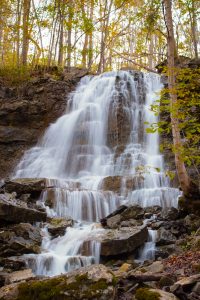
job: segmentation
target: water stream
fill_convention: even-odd
[[[82,79],[76,89],[67,100],[67,109],[65,114],[58,119],[55,123],[50,125],[41,141],[34,147],[27,151],[16,169],[14,178],[25,178],[30,177],[47,178],[49,188],[44,191],[40,199],[43,203],[52,203],[47,208],[48,216],[71,217],[78,222],[73,228],[67,228],[66,234],[53,240],[44,227],[43,233],[44,235],[42,247],[44,251],[38,255],[26,255],[27,261],[37,275],[57,275],[99,261],[100,247],[97,236],[102,234],[103,229],[94,224],[113,211],[121,204],[138,204],[144,206],[160,205],[164,207],[177,205],[178,190],[170,187],[169,180],[165,174],[163,157],[159,152],[159,133],[147,134],[144,122],[155,123],[159,120],[150,109],[151,104],[159,98],[158,93],[161,88],[160,77],[155,74],[135,72],[120,71],[105,73],[99,76],[87,76]],[[115,190],[110,182],[120,182]]]

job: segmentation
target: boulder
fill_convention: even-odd
[[[173,207],[169,208],[164,208],[161,212],[161,217],[163,220],[167,220],[171,221],[176,220],[179,218],[179,213],[178,209],[177,209]]]
[[[33,274],[31,269],[24,269],[26,270],[16,271],[9,274],[8,273],[5,279],[5,284],[10,284],[26,280],[29,280],[35,277],[35,275]]]
[[[191,233],[193,231],[199,230],[197,229],[200,228],[200,220],[199,216],[193,215],[195,214],[189,214],[191,215],[187,215],[184,219],[184,224],[187,228],[188,229],[188,233]]]
[[[144,210],[138,205],[136,205],[128,207],[124,205],[122,205],[116,210],[112,213],[103,219],[101,220],[101,224],[106,227],[111,228],[117,228],[121,226],[125,227],[126,225],[127,227],[130,226],[141,225],[141,219],[143,218],[144,214]],[[138,220],[139,220],[139,222],[135,221]]]
[[[7,270],[17,271],[18,270],[22,270],[26,268],[26,264],[23,258],[15,256],[11,257],[1,258],[0,261],[0,266]]]
[[[156,245],[158,246],[174,244],[176,241],[176,237],[169,231],[162,227],[158,229],[157,234],[157,240]]]
[[[45,189],[46,185],[46,180],[43,178],[22,178],[18,179],[13,179],[5,182],[5,183],[3,186],[4,190],[9,193],[16,192],[18,197],[19,197],[23,194],[29,194],[33,197],[39,197],[39,196],[43,189]]]
[[[132,252],[142,245],[147,241],[148,237],[148,231],[146,226],[136,226],[134,227],[124,227],[120,229],[106,230],[101,239],[101,256],[114,256],[122,254],[126,254]]]
[[[20,201],[15,199],[11,199],[5,194],[0,194],[0,215],[1,223],[13,223],[28,222],[32,223],[37,222],[46,221],[46,213],[38,210],[28,208],[25,204]]]
[[[19,224],[10,226],[5,228],[6,229],[1,229],[0,234],[0,256],[5,257],[25,254],[28,253],[39,253],[40,251],[40,246],[42,239],[40,232],[40,230],[38,227],[34,227],[30,224],[26,223],[21,223]]]
[[[74,223],[74,222],[71,218],[67,219],[63,218],[52,218],[50,222],[47,227],[50,234],[55,238],[59,236],[63,236],[65,234],[67,226],[68,227],[72,227]]]
[[[31,300],[40,299],[44,299],[45,294],[45,300],[50,300],[54,299],[63,300],[78,300],[91,299],[108,300],[112,299],[115,291],[115,278],[109,269],[102,265],[92,265],[63,275],[39,280],[37,279],[26,282],[25,283],[8,285],[0,289],[0,299],[8,300],[27,299]]]
[[[164,266],[162,262],[160,261],[156,261],[154,262],[150,265],[145,267],[145,270],[147,270],[147,272],[156,273],[162,273],[164,270]]]

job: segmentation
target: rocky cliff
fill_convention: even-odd
[[[67,95],[74,89],[81,77],[87,74],[86,70],[76,69],[69,73],[63,73],[59,80],[55,80],[49,73],[42,76],[38,76],[25,83],[19,87],[12,87],[6,86],[1,79],[0,82],[0,158],[0,178],[4,178],[12,172],[13,168],[26,150],[36,143],[44,131],[50,123],[55,121],[62,114],[66,108]]]

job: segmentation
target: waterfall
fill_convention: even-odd
[[[78,222],[74,228],[67,228],[65,236],[53,239],[44,230],[43,251],[40,255],[27,255],[26,258],[28,263],[37,274],[50,275],[60,274],[79,267],[98,262],[100,247],[97,236],[104,230],[93,225],[122,204],[138,204],[142,206],[160,205],[164,207],[169,206],[176,206],[178,193],[177,189],[170,188],[169,180],[165,175],[163,157],[159,152],[159,133],[147,134],[145,122],[156,123],[159,118],[149,109],[155,100],[159,98],[158,93],[162,87],[159,76],[155,74],[144,74],[140,72],[117,71],[105,73],[99,76],[87,76],[83,78],[77,87],[75,92],[71,93],[67,101],[67,111],[55,123],[50,125],[41,141],[34,147],[26,152],[16,169],[14,176],[16,178],[38,177],[47,179],[48,184],[51,188],[46,189],[41,196],[42,203],[46,205],[49,216],[71,217]],[[119,183],[119,188],[115,188],[109,184],[110,181]]]

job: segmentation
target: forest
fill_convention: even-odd
[[[196,0],[0,0],[0,300],[200,300],[200,57],[200,2]]]
[[[0,64],[1,68],[28,66],[33,69],[36,65],[68,67],[74,66],[87,68],[99,73],[123,67],[132,66],[137,69],[155,70],[155,66],[166,59],[167,49],[167,32],[165,16],[164,1],[157,0],[153,1],[138,0],[93,0],[89,1],[79,0],[75,1],[60,0],[50,1],[26,0],[22,1],[18,0],[1,0],[0,11]],[[198,58],[198,26],[199,2],[195,0],[174,0],[173,5],[173,22],[176,50],[178,55],[182,55],[192,58]]]

